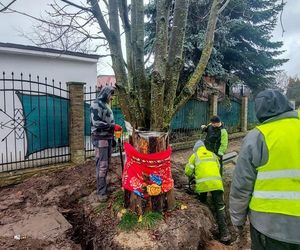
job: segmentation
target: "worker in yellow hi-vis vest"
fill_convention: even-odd
[[[222,179],[220,172],[220,166],[218,158],[214,153],[206,149],[203,141],[200,140],[196,142],[193,151],[194,151],[185,167],[185,173],[190,179],[194,179],[195,183],[194,189],[193,191],[198,194],[201,202],[206,202],[207,192],[211,192],[212,196],[213,203],[215,207],[217,216],[217,222],[219,229],[220,237],[220,241],[226,243],[230,242],[231,238],[229,231],[227,227],[226,218],[224,198],[223,195],[224,191]]]
[[[294,111],[292,105],[282,93],[276,90],[266,90],[259,93],[255,100],[255,105],[256,115],[260,123],[256,128],[249,132],[245,139],[240,151],[233,177],[230,196],[230,210],[232,222],[240,232],[245,223],[247,215],[249,215],[250,223],[250,230],[252,242],[252,249],[270,249],[274,250],[289,249],[300,249],[300,119],[297,111]]]

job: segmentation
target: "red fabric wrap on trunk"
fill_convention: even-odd
[[[124,189],[132,191],[137,191],[145,194],[145,187],[149,185],[156,183],[148,177],[154,175],[161,179],[161,184],[157,184],[161,187],[162,192],[167,192],[173,188],[174,182],[172,178],[171,169],[171,164],[170,159],[172,150],[169,146],[167,150],[162,152],[149,154],[144,154],[139,152],[130,144],[125,142],[124,146],[126,157],[126,161],[123,173],[122,181],[122,185]]]

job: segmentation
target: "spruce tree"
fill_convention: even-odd
[[[219,17],[216,31],[215,32],[215,41],[213,50],[209,62],[205,71],[206,75],[225,80],[230,84],[243,83],[250,87],[254,92],[269,87],[273,87],[276,83],[275,76],[280,66],[288,60],[277,58],[282,52],[282,42],[271,41],[273,31],[276,25],[278,17],[284,6],[279,0],[231,0],[226,8]],[[202,52],[204,37],[211,1],[207,0],[191,0],[189,8],[188,19],[184,47],[184,55],[185,61],[181,73],[179,82],[183,83],[187,81],[195,68],[196,62],[198,62]],[[147,40],[146,41],[146,53],[150,51],[154,40],[155,26],[154,18],[156,11],[154,5],[150,3],[146,11],[150,20],[146,27]],[[169,21],[172,22],[172,14]],[[179,91],[182,85],[178,85]]]

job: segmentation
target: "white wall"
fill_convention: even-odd
[[[82,58],[67,56],[56,56],[46,53],[48,55],[38,55],[41,52],[35,52],[37,55],[31,55],[18,53],[6,52],[0,50],[0,79],[2,79],[4,70],[6,75],[5,78],[11,78],[11,73],[14,72],[14,79],[20,79],[20,74],[23,73],[23,79],[28,80],[31,73],[31,80],[36,81],[38,75],[41,83],[45,83],[45,77],[47,77],[47,82],[52,85],[52,79],[54,79],[54,85],[58,87],[60,81],[62,88],[66,88],[65,83],[73,81],[78,82],[85,82],[88,89],[91,86],[93,90],[97,80],[97,59]],[[33,90],[37,90],[37,84],[22,83],[2,80],[0,83],[0,109],[4,110],[0,112],[0,163],[7,163],[17,161],[24,160],[27,147],[27,140],[26,136],[22,139],[16,139],[17,135],[15,132],[21,133],[23,131],[24,121],[22,120],[12,121],[8,115],[16,119],[18,118],[14,114],[16,108],[22,108],[19,100],[14,91],[7,90],[12,88],[27,91],[31,88]],[[68,157],[58,157],[60,158],[35,161],[28,161],[25,165],[17,163],[0,166],[0,172],[18,168],[39,166],[45,164],[50,164],[56,162],[66,161]],[[68,153],[68,150],[63,148],[51,149],[42,151],[29,156],[29,160],[31,159],[45,157],[54,155],[60,151]],[[66,93],[61,93],[56,89],[53,93],[53,88],[48,88],[47,93],[59,95],[66,97]],[[44,92],[46,87],[39,85],[39,91]],[[12,128],[19,124],[20,126],[14,131]],[[9,136],[3,141],[1,140],[9,134]]]
[[[37,74],[43,80],[46,76],[50,82],[53,78],[56,82],[60,82],[64,83],[70,81],[85,82],[87,86],[95,86],[97,79],[97,73],[96,62],[91,59],[90,61],[82,61],[67,59],[60,57],[52,58],[48,57],[44,57],[36,55],[30,55],[14,54],[4,53],[0,51],[0,74],[4,71],[8,74],[15,73],[15,77],[17,77],[22,73],[27,78],[29,73],[32,75],[32,79],[36,79]]]

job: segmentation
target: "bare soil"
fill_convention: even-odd
[[[20,184],[5,187],[0,190],[0,249],[111,249],[249,249],[249,227],[245,232],[245,240],[235,242],[236,236],[231,225],[230,227],[233,238],[231,245],[223,245],[217,241],[218,233],[214,218],[208,206],[200,203],[195,196],[186,193],[187,181],[184,175],[184,166],[192,150],[183,150],[172,153],[172,169],[175,182],[175,191],[176,199],[179,205],[174,211],[165,213],[163,221],[151,229],[128,232],[121,231],[118,227],[119,218],[114,208],[114,194],[120,189],[121,173],[120,158],[112,158],[111,168],[108,177],[110,198],[106,204],[99,203],[95,191],[96,184],[95,173],[95,161],[90,161],[82,165],[38,177],[34,176]],[[225,166],[225,198],[228,203],[228,194],[233,167],[231,163]],[[240,140],[232,140],[228,151],[238,151],[241,144]],[[187,205],[187,209],[181,209],[181,204]],[[15,235],[20,235],[21,240],[14,239]]]

